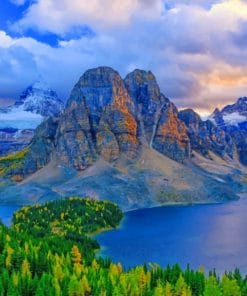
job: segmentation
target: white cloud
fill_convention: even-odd
[[[20,6],[24,5],[27,1],[28,0],[10,0],[10,2],[18,6]]]
[[[228,103],[236,98],[247,94],[247,52],[235,42],[232,41],[232,34],[240,31],[240,23],[247,21],[247,2],[238,0],[216,1],[190,1],[184,0],[170,1],[174,4],[170,9],[164,10],[163,0],[128,0],[124,1],[108,0],[104,1],[96,0],[86,1],[78,0],[70,1],[40,0],[33,3],[23,18],[14,26],[22,30],[32,27],[42,32],[51,32],[63,35],[77,25],[88,25],[97,33],[89,38],[83,37],[76,40],[64,40],[59,42],[59,46],[55,48],[30,38],[11,38],[4,32],[0,32],[0,64],[7,65],[13,70],[0,70],[0,88],[2,90],[6,79],[14,85],[18,83],[24,85],[29,78],[31,82],[40,74],[57,90],[60,95],[66,98],[72,86],[86,69],[102,65],[112,66],[124,76],[135,67],[153,71],[166,95],[174,99],[177,104],[182,107],[193,107],[201,111]],[[21,75],[21,70],[24,74],[25,80]]]
[[[137,12],[146,18],[155,17],[160,14],[163,8],[163,4],[162,0],[126,0],[122,1],[110,0],[93,0],[89,1],[85,0],[62,0],[58,1],[54,0],[39,0],[32,5],[30,7],[22,20],[15,24],[15,29],[20,30],[24,30],[27,28],[34,27],[41,31],[53,32],[59,34],[63,34],[70,30],[72,27],[80,25],[89,24],[96,29],[99,29],[103,27],[115,26],[119,25],[119,26],[128,24],[132,17]]]
[[[15,41],[4,32],[5,31],[0,31],[0,48],[9,48],[14,42]]]

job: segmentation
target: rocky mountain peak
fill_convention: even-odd
[[[63,110],[64,106],[63,102],[59,99],[55,91],[50,88],[45,82],[40,81],[36,81],[31,85],[24,90],[19,99],[15,102],[15,107],[21,107],[25,111],[35,113],[40,115],[44,117],[53,116],[58,116],[61,112]]]
[[[247,105],[247,97],[242,97],[238,99],[237,104],[238,105]]]
[[[220,112],[219,108],[215,108],[212,114],[216,115],[220,113]]]
[[[123,80],[116,71],[108,67],[98,67],[100,68],[91,69],[85,72],[76,84],[72,91],[64,113],[60,118],[57,136],[57,151],[59,155],[66,163],[71,164],[78,169],[83,169],[92,164],[99,156],[108,161],[116,160],[122,153],[130,157],[136,154],[139,143],[137,136],[137,124],[134,115],[134,106],[124,84]]]
[[[124,80],[125,84],[132,99],[136,105],[141,104],[148,108],[152,113],[152,109],[154,103],[160,103],[160,100],[163,99],[163,96],[161,97],[160,89],[154,75],[151,71],[146,71],[137,69],[132,72],[128,74]]]
[[[135,105],[139,130],[139,136],[142,142],[146,144],[173,159],[182,162],[189,156],[189,143],[184,124],[179,120],[176,107],[161,92],[155,77],[151,71],[135,70],[127,75],[124,81],[127,89]]]
[[[83,97],[88,108],[100,112],[106,107],[111,105],[122,109],[131,108],[133,109],[133,102],[131,101],[129,96],[124,85],[124,83],[118,72],[109,67],[99,67],[92,69],[88,70],[84,73],[76,84],[74,88],[68,101],[68,105],[72,105],[75,101],[79,102]]]

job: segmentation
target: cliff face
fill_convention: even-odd
[[[232,158],[234,153],[234,142],[231,136],[223,130],[219,128],[210,121],[209,120],[203,121],[198,114],[191,109],[187,109],[179,112],[179,117],[185,124],[187,128],[189,139],[190,137],[191,148],[204,156],[208,156],[210,150],[211,151],[220,156],[223,157],[227,155]]]
[[[216,108],[212,115],[209,118],[217,127],[222,133],[226,133],[232,140],[236,148],[237,154],[241,163],[247,166],[247,97],[242,97],[237,100],[235,104],[225,106],[222,110]]]
[[[118,73],[110,68],[103,67],[87,71],[80,79],[73,89],[65,111],[60,118],[58,126],[56,141],[56,150],[59,157],[68,164],[72,164],[75,168],[80,170],[85,168],[93,163],[100,156],[108,161],[112,161],[116,159],[123,153],[132,158],[136,153],[138,149],[139,143],[137,136],[137,124],[134,115],[134,105],[130,98],[122,80]]]
[[[161,92],[154,76],[151,72],[147,72],[140,70],[136,70],[125,77],[125,84],[130,95],[134,103],[137,116],[139,135],[142,142],[147,144],[158,151],[176,161],[182,162],[190,156],[190,145],[189,140],[184,123],[178,119],[178,112],[176,108]]]

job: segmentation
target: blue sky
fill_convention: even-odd
[[[73,86],[86,69],[102,65],[110,66],[118,70],[123,77],[129,72],[137,68],[151,70],[156,76],[162,91],[176,103],[180,108],[193,107],[202,114],[211,112],[215,106],[219,107],[232,102],[238,97],[247,95],[247,0],[228,0],[224,1],[210,0],[176,0],[172,1],[158,0],[89,0],[0,0],[0,105],[5,105],[19,96],[20,92],[29,84],[41,77],[56,90],[61,98],[66,100]]]

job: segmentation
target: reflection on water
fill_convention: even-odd
[[[117,262],[121,262],[127,267],[139,264],[151,262],[155,262],[163,266],[179,262],[184,268],[189,262],[192,267],[196,268],[201,265],[207,270],[211,269],[215,267],[218,272],[222,272],[239,267],[243,273],[247,273],[247,203],[247,197],[243,197],[241,200],[225,204],[188,206],[167,207],[139,210],[127,213],[125,219],[121,228],[103,233],[96,237],[100,244],[104,246],[101,255],[110,257]]]

